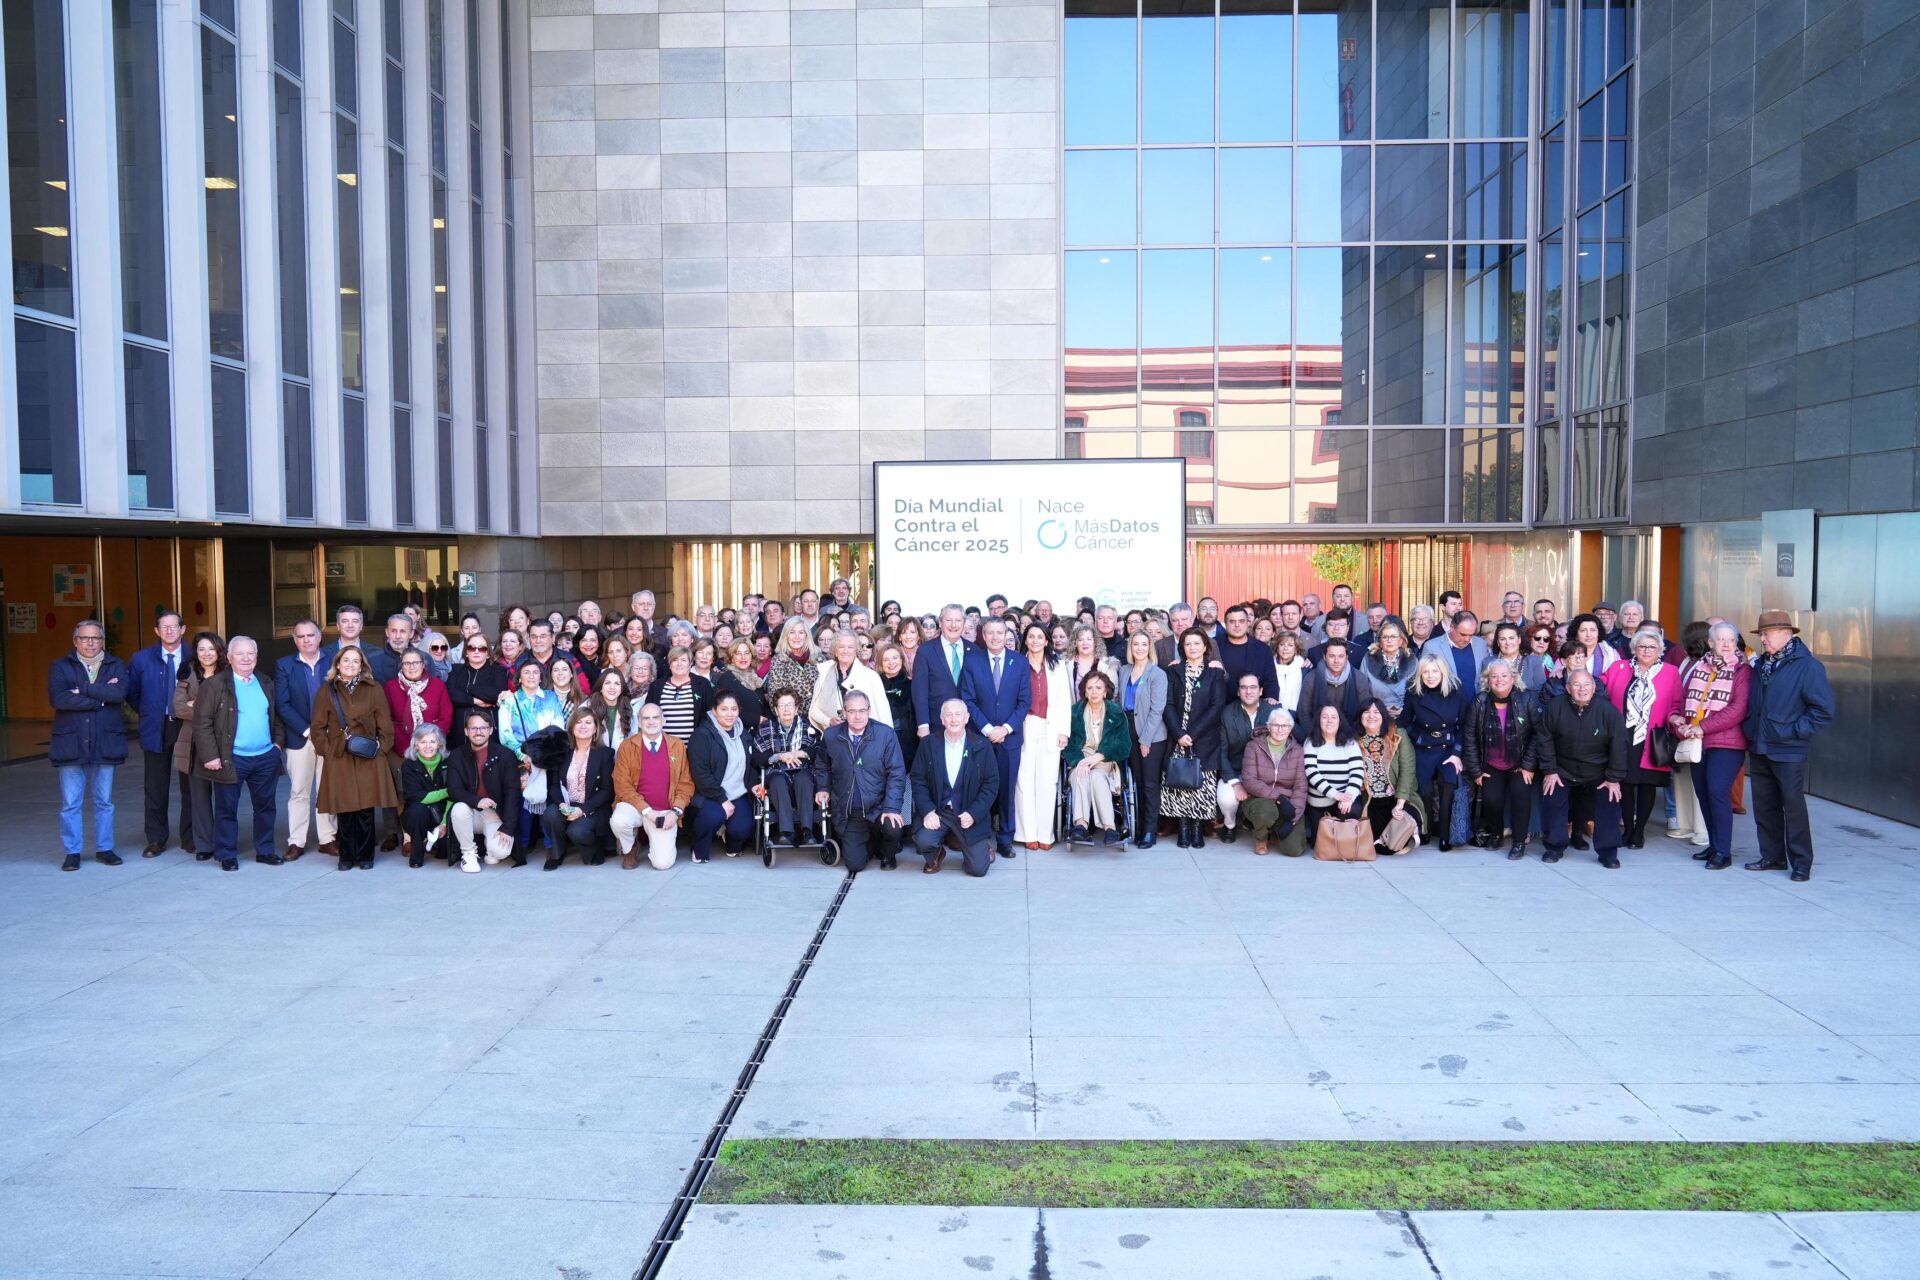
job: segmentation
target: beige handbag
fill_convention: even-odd
[[[1376,856],[1370,827],[1364,819],[1345,819],[1328,816],[1320,821],[1315,839],[1314,856],[1316,860],[1331,861],[1372,861]]]
[[[1404,854],[1417,847],[1419,836],[1419,826],[1410,815],[1403,811],[1391,817],[1380,838],[1381,845],[1393,854]]]

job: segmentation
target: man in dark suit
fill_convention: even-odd
[[[315,810],[314,797],[322,766],[310,737],[312,709],[317,695],[331,669],[321,646],[321,633],[316,621],[304,618],[292,628],[296,652],[279,658],[274,673],[275,711],[285,732],[284,763],[289,780],[287,861],[297,860],[306,850],[310,826],[317,826],[320,852],[324,855],[337,853],[335,816]]]
[[[191,809],[189,776],[173,770],[172,759],[176,741],[182,731],[183,723],[171,714],[177,675],[188,668],[192,653],[184,642],[184,621],[179,613],[167,609],[159,614],[154,630],[156,643],[137,652],[129,662],[127,701],[133,705],[138,717],[139,738],[144,758],[145,836],[144,857],[156,857],[168,847],[170,788],[177,785],[180,793],[181,840],[183,847],[190,842]]]
[[[1338,706],[1350,727],[1356,725],[1362,700],[1360,677],[1351,660],[1351,652],[1345,639],[1331,638],[1324,645],[1323,662],[1306,675],[1302,684],[1294,732],[1296,740],[1305,743],[1317,733],[1320,711],[1326,705]]]
[[[1014,795],[1025,721],[1032,700],[1031,668],[1025,659],[1008,651],[1006,623],[991,617],[980,625],[984,647],[971,654],[963,671],[960,692],[974,727],[992,746],[999,770],[998,796],[994,806],[994,836],[998,856],[1013,858],[1012,838],[1014,827]]]
[[[949,846],[961,851],[968,876],[985,876],[991,861],[990,811],[999,794],[1000,772],[987,740],[969,729],[966,705],[956,696],[939,707],[939,719],[943,733],[922,743],[915,756],[912,777],[916,848],[926,860],[923,870],[927,875],[939,872]]]
[[[856,874],[867,867],[875,842],[882,870],[894,870],[908,804],[907,775],[898,739],[890,725],[872,721],[870,701],[865,693],[853,689],[845,695],[842,721],[830,726],[823,735],[820,757],[813,765],[817,805],[831,818],[848,872]]]
[[[1166,634],[1155,645],[1155,664],[1164,667],[1172,665],[1179,657],[1179,637],[1193,623],[1193,608],[1185,602],[1178,602],[1169,609],[1165,626]]]
[[[941,610],[939,617],[939,635],[922,646],[915,663],[916,669],[911,691],[918,737],[924,739],[940,727],[940,709],[948,699],[960,697],[960,684],[968,653],[975,647],[964,640],[965,612],[959,604],[949,604]]]

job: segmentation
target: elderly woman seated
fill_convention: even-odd
[[[1103,669],[1095,668],[1081,679],[1079,689],[1081,701],[1076,705],[1063,758],[1071,763],[1068,779],[1071,815],[1070,842],[1089,841],[1089,824],[1104,831],[1102,844],[1116,848],[1125,842],[1125,833],[1117,828],[1114,801],[1121,785],[1118,762],[1126,759],[1134,746],[1126,712],[1114,701],[1115,685]]]

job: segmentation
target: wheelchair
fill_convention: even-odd
[[[816,850],[822,864],[829,867],[839,865],[841,858],[840,843],[832,836],[830,814],[823,808],[816,816],[816,838],[810,842],[791,846],[778,846],[774,843],[773,810],[770,800],[762,793],[755,793],[754,847],[765,867],[774,868],[780,851]]]
[[[1120,848],[1131,842],[1138,803],[1138,796],[1134,773],[1134,760],[1130,756],[1119,762],[1120,788],[1114,799],[1114,830],[1122,836],[1120,845],[1103,846],[1098,835],[1090,831],[1088,840],[1077,842],[1071,838],[1071,797],[1068,780],[1073,765],[1063,757],[1058,777],[1056,824],[1056,846],[1071,850],[1078,842],[1095,847]]]

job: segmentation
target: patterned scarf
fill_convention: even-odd
[[[1363,789],[1369,797],[1382,797],[1393,794],[1390,776],[1391,755],[1388,749],[1388,738],[1384,735],[1362,735],[1358,743],[1363,762]]]
[[[402,675],[398,679],[407,696],[410,721],[416,731],[427,719],[424,692],[429,680],[424,676],[417,681],[410,681]]]
[[[1686,718],[1697,727],[1707,716],[1718,713],[1730,703],[1733,691],[1734,675],[1732,668],[1710,653],[1692,666],[1688,674],[1685,709]]]
[[[1645,674],[1636,664],[1633,677],[1626,694],[1626,723],[1631,733],[1631,742],[1637,746],[1644,745],[1647,735],[1652,705],[1656,695],[1652,674]]]

